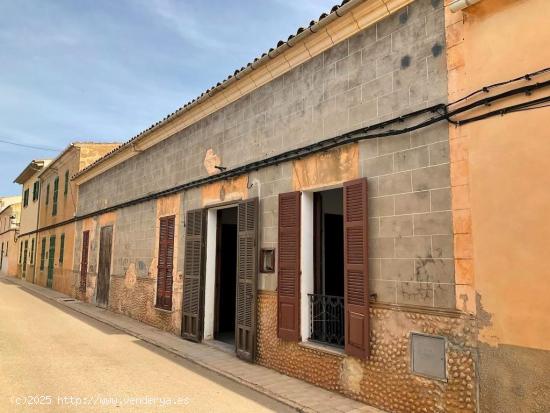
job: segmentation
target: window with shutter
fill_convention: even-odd
[[[84,231],[83,233],[81,262],[80,281],[80,289],[83,293],[86,289],[86,284],[88,264],[89,235],[89,231]]]
[[[30,264],[33,265],[34,263],[35,244],[35,239],[33,238],[31,241],[31,249]]]
[[[64,196],[66,197],[68,193],[69,179],[69,170],[66,170],[65,174],[64,189]]]
[[[345,301],[345,353],[364,359],[368,358],[369,354],[369,302],[367,260],[367,179],[358,179],[344,183],[344,269],[345,283],[344,287]]]
[[[161,309],[172,310],[173,275],[174,234],[175,230],[175,216],[160,218],[159,242],[157,274],[157,285],[156,306]]]
[[[44,270],[45,266],[45,258],[46,242],[46,238],[43,238],[41,244],[41,257],[40,266],[40,270]]]
[[[29,198],[29,190],[27,187],[24,192],[23,202],[23,206],[26,207],[28,206]]]
[[[59,262],[62,263],[63,263],[64,255],[64,248],[65,238],[65,234],[61,234],[60,241],[60,249]]]
[[[52,212],[52,216],[55,216],[57,213],[58,190],[59,188],[59,177],[56,177],[54,180],[53,200]]]
[[[238,210],[237,230],[238,234],[237,245],[237,281],[236,314],[236,339],[237,355],[241,358],[251,361],[254,359],[256,338],[255,334],[256,330],[256,300],[257,294],[256,289],[257,269],[258,255],[257,257],[258,203],[256,198],[239,203]]]
[[[48,182],[46,189],[46,194],[45,205],[48,205],[49,203],[50,188],[50,184]]]
[[[193,341],[200,341],[202,338],[202,330],[204,290],[205,250],[204,242],[205,232],[205,219],[206,215],[203,209],[198,209],[186,212],[185,231],[184,281],[183,290],[182,335],[183,337]]]
[[[300,192],[279,194],[279,199],[278,256],[278,335],[282,340],[300,341],[300,242],[301,208],[300,203],[301,199]]]
[[[36,201],[38,199],[39,191],[39,181],[35,181],[33,185],[33,201]]]

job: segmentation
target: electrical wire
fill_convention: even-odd
[[[28,148],[33,149],[49,151],[58,152],[61,150],[59,149],[48,147],[44,147],[27,144],[15,142],[3,139],[0,139],[0,143],[8,144],[16,146]]]
[[[523,80],[530,81],[534,77],[545,73],[550,71],[550,67],[546,67],[546,68],[511,79],[506,81],[500,82],[495,83],[481,88],[457,100],[452,102],[447,105],[448,106],[454,105],[460,102],[467,100],[472,97],[482,92],[487,93],[492,89],[509,84]]]

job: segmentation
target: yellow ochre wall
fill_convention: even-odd
[[[477,312],[479,332],[480,376],[480,407],[483,412],[550,411],[550,299],[550,265],[547,259],[550,236],[550,167],[548,163],[550,148],[548,123],[550,112],[549,107],[495,117],[457,128],[450,126],[455,244],[457,236],[462,238],[463,253],[454,257],[464,258],[462,272],[457,268],[457,282],[465,281],[462,294],[457,290],[457,300],[467,302],[468,310]],[[546,0],[484,0],[460,13],[446,13],[449,71],[449,101],[484,86],[520,76],[550,66],[550,3]],[[529,96],[522,95],[483,109],[478,113],[550,95],[550,87]],[[491,92],[498,93],[508,89],[550,79],[550,74],[535,77],[531,82],[524,80]]]

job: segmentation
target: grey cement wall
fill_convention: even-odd
[[[443,3],[437,0],[417,0],[413,4],[321,54],[277,79],[138,155],[82,185],[79,194],[78,214],[84,214],[208,175],[202,163],[207,150],[211,148],[220,156],[222,165],[230,168],[415,110],[447,99],[447,89]],[[369,208],[370,212],[369,249],[371,288],[382,302],[454,308],[454,277],[447,125],[441,124],[409,134],[365,141],[360,144],[361,175],[369,179]],[[288,163],[250,173],[250,195],[260,197],[260,234],[262,247],[275,247],[277,243],[277,194],[292,190],[292,165]],[[122,271],[127,260],[141,261],[148,257],[138,251],[153,242],[155,217],[136,212],[134,207],[118,214],[128,232],[134,230],[141,234],[138,240],[117,241],[116,228],[114,251],[115,272]],[[200,189],[194,189],[183,194],[182,211],[200,207]],[[260,275],[259,288],[271,290],[276,289],[276,275]],[[180,254],[177,271],[182,271],[184,257]],[[180,231],[180,244],[182,248],[184,230]],[[151,217],[152,223],[141,222]]]

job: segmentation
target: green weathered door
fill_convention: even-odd
[[[56,237],[51,235],[50,240],[49,248],[48,263],[48,270],[47,283],[47,287],[51,288],[53,283],[54,268],[55,248],[55,241]]]

